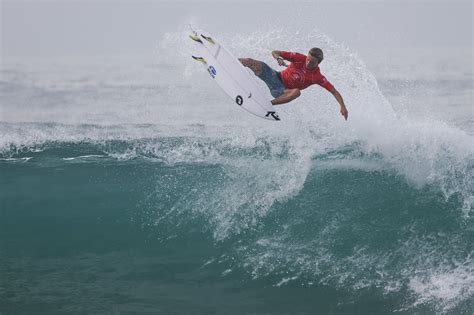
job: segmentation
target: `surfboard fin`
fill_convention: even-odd
[[[208,37],[201,34],[201,38],[202,37],[210,43],[212,44],[216,44],[215,43],[211,37]]]
[[[193,56],[191,57],[197,61],[204,62],[202,63],[207,63],[207,62],[203,57],[199,57]]]
[[[189,37],[193,40],[202,44],[204,42],[200,41],[202,40],[200,39],[195,35],[189,35]]]

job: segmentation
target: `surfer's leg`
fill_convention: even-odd
[[[285,89],[284,93],[273,100],[271,101],[272,105],[277,105],[287,103],[295,99],[301,95],[301,93],[299,89]]]
[[[239,58],[239,61],[246,67],[250,68],[255,74],[255,75],[260,76],[262,72],[262,65],[261,61],[256,60],[249,58]]]

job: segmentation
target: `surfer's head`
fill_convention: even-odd
[[[312,68],[316,66],[323,61],[323,51],[319,48],[314,47],[309,50],[306,60],[306,67],[308,68]]]

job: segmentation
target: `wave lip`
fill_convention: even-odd
[[[468,217],[472,211],[474,167],[474,150],[470,144],[472,137],[443,123],[434,121],[418,122],[401,120],[393,125],[387,125],[382,132],[374,134],[371,125],[367,123],[357,131],[361,135],[365,135],[366,139],[352,135],[344,137],[337,133],[330,134],[325,130],[307,129],[306,125],[300,126],[296,133],[275,132],[269,135],[265,129],[258,131],[252,129],[242,132],[239,126],[230,125],[226,127],[197,125],[168,126],[144,124],[114,125],[105,126],[88,124],[84,125],[74,125],[47,123],[0,123],[0,129],[4,135],[0,141],[1,153],[2,158],[21,158],[44,155],[46,149],[57,147],[76,147],[80,151],[62,157],[69,158],[84,155],[106,155],[112,159],[125,160],[137,158],[149,158],[168,163],[195,163],[199,162],[229,164],[236,163],[242,159],[255,159],[258,168],[258,161],[269,159],[294,159],[293,163],[300,163],[300,169],[309,169],[310,161],[321,155],[328,155],[320,161],[326,164],[330,162],[347,166],[351,163],[364,163],[373,157],[382,163],[378,167],[394,170],[417,187],[434,184],[438,186],[447,200],[457,195],[461,195],[464,201],[461,213]],[[332,153],[333,149],[345,158],[341,160]],[[293,168],[288,164],[286,173]],[[352,139],[352,143],[346,142]]]

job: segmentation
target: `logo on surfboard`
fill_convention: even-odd
[[[267,117],[270,115],[277,121],[281,120],[280,119],[278,115],[277,116],[276,112],[272,111],[268,111],[266,115],[264,116]]]
[[[216,69],[211,65],[210,65],[207,70],[208,70],[209,74],[213,77],[211,78],[215,78],[215,77],[217,73]]]
[[[238,95],[235,100],[238,105],[241,106],[243,103],[243,99],[241,95]]]

